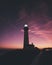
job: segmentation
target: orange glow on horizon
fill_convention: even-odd
[[[4,48],[15,49],[22,49],[23,48],[23,44],[7,44],[0,46],[0,48]],[[34,46],[40,49],[45,48],[52,48],[52,45],[48,44],[34,44]]]

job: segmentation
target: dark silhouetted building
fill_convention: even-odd
[[[25,24],[24,27],[24,49],[34,49],[34,45],[33,44],[29,44],[29,42],[28,31],[29,29],[27,24]]]

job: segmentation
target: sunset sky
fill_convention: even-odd
[[[7,2],[4,1],[0,2],[0,48],[23,48],[23,45],[24,41],[23,43],[24,38],[24,34],[23,30],[24,24],[28,24],[29,28],[29,42],[31,45],[32,41],[34,45],[39,48],[52,47],[52,4],[51,0],[47,1],[48,0],[33,0],[35,1],[31,0],[32,1],[26,0],[15,0],[17,1],[13,0],[15,1],[5,1]]]

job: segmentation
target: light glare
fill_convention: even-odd
[[[26,25],[25,23],[24,27],[28,27],[27,23]]]

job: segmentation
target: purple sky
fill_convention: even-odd
[[[23,30],[23,28],[24,24],[28,24],[29,28],[29,43],[31,44],[33,42],[35,46],[39,47],[37,48],[52,47],[52,4],[50,0],[49,1],[45,0],[46,1],[41,0],[37,0],[33,1],[34,0],[30,1],[26,0],[27,1],[21,0],[23,1],[20,0],[16,0],[18,1],[3,2],[5,1],[1,2],[0,7],[1,11],[0,12],[0,29],[1,27],[0,32],[1,30],[0,35],[0,47],[7,48],[22,48],[23,46],[23,42],[24,34],[22,30]]]

